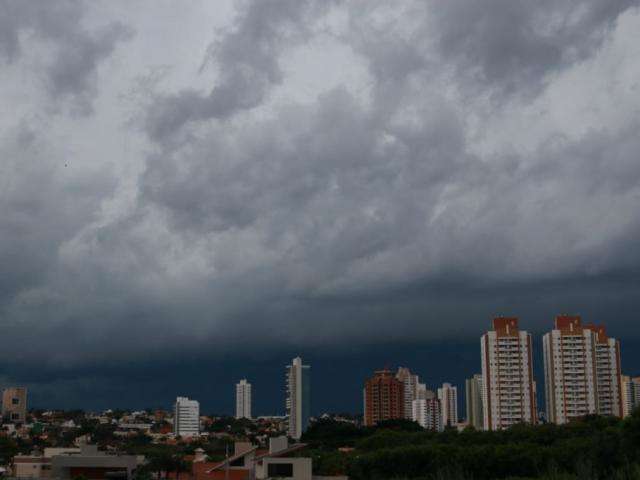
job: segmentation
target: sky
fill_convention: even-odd
[[[479,338],[496,315],[518,316],[538,347],[557,313],[581,314],[585,322],[603,323],[622,344],[623,371],[640,374],[640,2],[636,0],[399,0],[189,0],[182,2],[163,0],[0,0],[0,385],[27,385],[33,407],[86,408],[169,406],[178,394],[199,398],[204,412],[232,413],[234,383],[246,376],[254,385],[256,413],[273,414],[284,412],[284,366],[298,354],[313,367],[313,411],[360,411],[363,380],[380,366],[409,366],[433,387],[446,380],[458,383],[480,370]]]

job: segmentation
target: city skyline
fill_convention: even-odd
[[[437,385],[428,380],[421,382],[421,377],[411,368],[399,366],[397,373],[390,372],[391,377],[399,380],[404,398],[398,407],[402,414],[402,418],[410,418],[415,417],[412,399],[437,398],[440,404],[439,408],[442,415],[442,425],[451,424],[469,420],[468,416],[469,400],[467,396],[469,391],[469,376],[480,378],[479,385],[481,389],[483,384],[482,375],[468,374],[460,383],[447,378]],[[614,381],[627,382],[626,386],[621,383],[617,383],[615,395],[610,392],[606,398],[612,398],[613,404],[608,400],[609,406],[588,409],[584,412],[575,414],[579,417],[584,414],[592,413],[611,414],[618,415],[629,412],[628,408],[623,406],[624,401],[628,404],[635,401],[639,391],[633,382],[637,382],[639,377],[634,372],[624,368],[620,368],[620,364],[616,363],[611,366],[608,371],[619,372],[619,377],[614,378]],[[615,346],[613,352],[615,359],[620,359],[620,341],[611,338],[605,334],[606,326],[587,323],[583,328],[580,316],[562,315],[557,315],[553,321],[555,326],[551,327],[552,333],[559,332],[558,328],[562,328],[563,335],[573,332],[592,332],[593,338],[597,339],[593,347],[595,363],[595,345],[602,342]],[[559,423],[564,423],[549,413],[553,406],[549,404],[545,397],[549,395],[548,390],[556,380],[549,380],[547,353],[544,353],[540,366],[533,364],[531,368],[534,380],[533,390],[536,394],[533,408],[536,414],[530,417],[537,421],[537,413],[544,414],[546,419]],[[295,371],[300,368],[310,371],[310,365],[302,365],[302,358],[296,357],[293,361],[293,370],[291,364],[287,368],[287,380],[279,387],[269,378],[270,389],[265,389],[264,396],[271,398],[278,389],[287,392],[291,389],[295,392],[295,382],[303,378]],[[252,384],[245,378],[234,384],[234,411],[236,418],[240,418],[242,398],[248,394],[248,402],[249,418],[252,417],[251,413],[253,400],[252,393]],[[517,317],[497,317],[492,320],[494,331],[500,332],[508,338],[510,335],[509,328],[515,328],[514,332],[519,332],[518,328],[520,324]],[[323,413],[346,413],[364,416],[365,408],[324,409],[321,407],[311,411],[307,408],[305,416],[316,415]],[[484,358],[486,332],[482,337],[482,346],[480,350],[478,369],[483,369],[485,362]],[[261,411],[257,416],[283,415],[282,409],[276,409],[268,411]],[[453,392],[452,403],[443,404],[444,398],[450,398],[448,393],[442,393],[448,390]],[[537,340],[541,343],[548,342],[549,331]],[[536,339],[522,342],[528,345],[535,345]],[[205,410],[206,413],[229,414],[229,412],[220,411],[214,412]],[[14,396],[12,389],[5,390],[5,395]],[[163,407],[163,405],[157,404],[144,406],[148,407]],[[315,401],[305,400],[305,403],[315,404]],[[283,410],[287,410],[289,403],[288,399]],[[528,335],[527,332],[521,332],[525,339]],[[456,392],[460,389],[465,393],[460,395]],[[291,393],[285,393],[285,399],[289,398]],[[453,418],[457,421],[447,421],[446,418]],[[302,428],[298,431],[304,431],[302,424],[296,428]],[[627,388],[624,393],[628,397],[623,397],[623,388]],[[574,337],[566,337],[573,342]],[[598,404],[602,404],[603,400],[598,400]],[[352,377],[349,382],[353,383],[354,379]],[[290,385],[294,380],[293,389]],[[188,397],[181,400],[189,401]],[[367,377],[373,370],[369,370]],[[300,396],[294,393],[295,398]],[[309,378],[308,372],[305,378]],[[547,347],[543,346],[546,352]],[[573,348],[573,344],[569,345]],[[449,412],[453,410],[453,414]]]

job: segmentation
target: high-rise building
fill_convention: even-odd
[[[412,401],[418,398],[418,390],[419,380],[418,375],[412,374],[408,368],[403,367],[399,367],[395,377],[403,383],[404,395],[404,418],[408,419],[412,419]]]
[[[481,374],[476,374],[471,378],[465,380],[465,388],[466,420],[468,425],[473,427],[478,430],[483,430],[482,393],[483,383]]]
[[[198,436],[200,431],[199,402],[195,400],[191,400],[187,397],[177,397],[174,407],[174,432],[175,436],[190,437]]]
[[[310,393],[310,366],[302,364],[302,359],[297,356],[287,368],[286,381],[287,379],[287,395],[286,406],[288,418],[288,435],[294,439],[299,439],[308,426],[310,415],[311,402]]]
[[[546,415],[549,422],[560,424],[566,423],[572,419],[591,414],[622,416],[624,410],[619,357],[619,343],[614,339],[608,338],[603,327],[591,325],[583,326],[579,316],[560,315],[555,318],[555,329],[543,336],[543,345],[545,384]]]
[[[622,387],[623,409],[623,416],[625,417],[631,414],[635,409],[640,407],[640,377],[631,377],[624,374],[621,378]]]
[[[27,389],[24,387],[9,387],[4,389],[2,399],[2,416],[4,420],[14,423],[23,423],[26,421],[27,405]]]
[[[412,401],[412,419],[426,429],[436,431],[443,431],[444,427],[442,422],[441,401],[433,397],[429,399],[420,398]]]
[[[428,400],[436,398],[436,394],[435,392],[431,390],[426,388],[426,385],[422,383],[418,383],[416,390],[416,398],[419,399],[423,399]]]
[[[372,426],[381,421],[393,419],[400,419],[405,418],[404,401],[404,384],[394,376],[394,374],[388,369],[384,369],[375,372],[374,376],[365,382],[364,395],[364,422],[365,426]]]
[[[458,412],[457,387],[452,385],[449,383],[443,383],[442,387],[438,388],[438,400],[440,401],[440,405],[442,418],[442,423],[444,427],[449,426],[456,426],[458,422]]]
[[[621,417],[623,413],[622,403],[621,378],[620,343],[615,339],[607,337],[605,326],[589,324],[585,326],[595,333],[595,348],[596,358],[595,358],[597,378],[597,413],[601,415]]]
[[[519,330],[517,318],[498,317],[493,320],[493,330],[487,332],[481,338],[482,377],[484,382],[483,395],[483,425],[485,430],[495,430],[505,428],[518,423],[536,423],[537,419],[535,383],[533,377],[531,335],[525,331]]]
[[[236,418],[239,419],[243,418],[250,419],[252,418],[252,386],[246,379],[242,379],[236,386]]]

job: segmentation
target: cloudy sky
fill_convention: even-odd
[[[44,406],[161,405],[179,393],[200,396],[207,411],[231,409],[232,382],[245,375],[262,387],[257,410],[282,410],[283,363],[298,353],[316,361],[315,389],[338,380],[346,392],[341,400],[317,393],[315,408],[358,410],[362,377],[382,363],[408,362],[428,380],[461,379],[479,369],[478,338],[494,315],[516,315],[536,336],[549,328],[556,313],[579,313],[588,321],[605,323],[611,334],[623,340],[623,369],[640,373],[640,284],[640,5],[636,0],[401,0],[242,0],[134,1],[0,0],[0,383],[28,384],[35,403]],[[446,357],[454,366],[432,364]]]

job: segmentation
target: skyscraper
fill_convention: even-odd
[[[236,418],[239,419],[241,418],[252,419],[252,387],[250,383],[248,383],[246,379],[242,379],[236,386]]]
[[[441,408],[441,402],[436,398],[424,399],[423,397],[412,401],[412,419],[426,429],[436,431],[443,431],[442,415]]]
[[[417,375],[411,373],[409,369],[404,367],[399,367],[396,376],[397,379],[403,383],[404,395],[404,418],[408,419],[412,419],[412,401],[418,398],[418,391],[419,379]]]
[[[543,336],[546,413],[548,421],[557,424],[564,424],[572,419],[594,414],[622,416],[624,408],[619,359],[619,342],[607,337],[604,328],[591,325],[583,326],[579,316],[556,316],[554,329]]]
[[[13,423],[23,423],[26,421],[27,405],[27,389],[24,387],[9,387],[4,389],[2,399],[2,417],[7,421]]]
[[[449,383],[443,383],[442,387],[438,388],[438,399],[440,402],[440,406],[442,418],[442,424],[444,427],[449,426],[456,426],[458,422],[457,391],[457,387],[453,386]]]
[[[310,397],[310,366],[302,364],[302,359],[299,357],[293,358],[292,365],[287,366],[287,395],[286,406],[288,418],[288,435],[294,439],[299,439],[308,426],[310,415],[311,398]]]
[[[374,376],[365,382],[364,395],[364,422],[365,426],[372,426],[381,421],[393,419],[400,419],[405,418],[404,389],[404,384],[396,378],[390,370],[386,368],[375,372]]]
[[[523,422],[532,423],[537,422],[535,384],[533,380],[531,335],[525,331],[518,330],[518,318],[510,318],[501,317],[493,319],[493,330],[487,332],[481,338],[482,377],[484,382],[483,395],[483,421],[484,429],[495,430],[508,427],[514,424]]]
[[[198,436],[200,431],[199,406],[199,402],[195,400],[191,400],[187,397],[177,397],[174,407],[174,433],[176,436],[189,437]]]
[[[476,374],[471,378],[465,380],[465,391],[466,417],[467,424],[478,430],[483,430],[482,390],[482,374]]]

